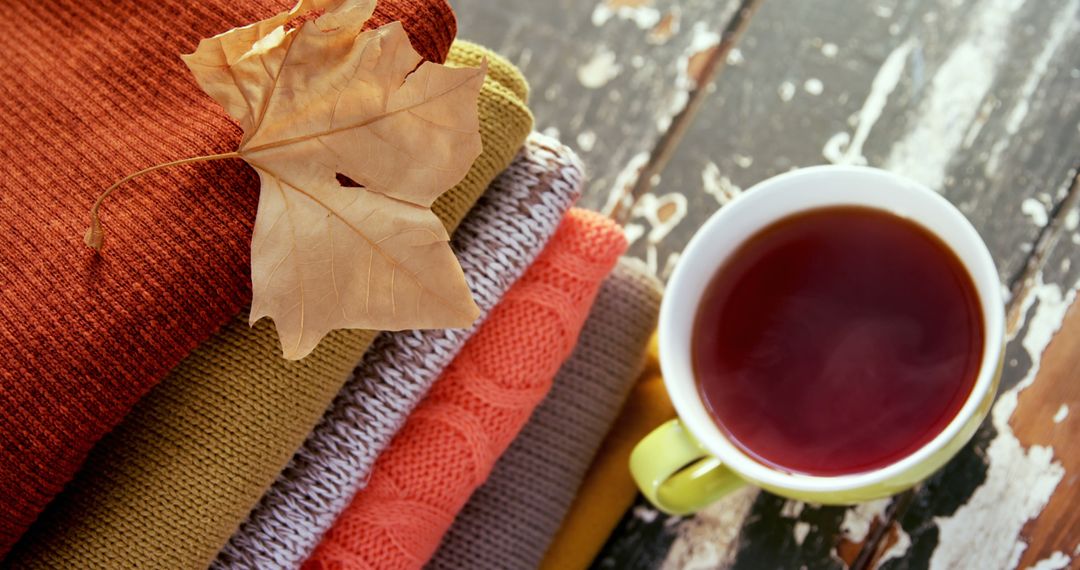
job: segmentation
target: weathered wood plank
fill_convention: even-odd
[[[1071,167],[1077,140],[1075,122],[1078,104],[1074,63],[1080,42],[1067,28],[1050,26],[1077,10],[1066,0],[1025,4],[1017,0],[991,0],[942,3],[930,0],[895,3],[807,3],[794,0],[769,0],[763,5],[692,130],[655,185],[656,191],[638,202],[631,235],[641,235],[633,250],[643,258],[655,257],[657,271],[662,273],[696,228],[732,194],[760,180],[796,167],[827,162],[866,163],[904,173],[944,192],[994,242],[1003,280],[1017,275],[1040,228],[1036,222],[1060,197],[1063,174]]]
[[[704,219],[744,187],[793,167],[827,162],[865,163],[905,174],[938,189],[966,213],[986,239],[997,262],[1005,289],[1022,273],[1050,215],[1065,196],[1080,149],[1080,34],[1076,34],[1080,3],[1074,0],[1033,3],[1019,0],[873,2],[863,3],[767,0],[753,20],[745,38],[671,162],[636,204],[627,232],[637,239],[633,251],[665,277],[691,234]],[[962,454],[913,498],[899,525],[881,525],[891,504],[887,501],[851,509],[794,508],[763,493],[749,510],[733,556],[717,567],[842,567],[857,561],[889,568],[926,568],[934,556],[947,561],[941,543],[970,521],[963,508],[990,492],[980,490],[1012,461],[1026,468],[1011,475],[1028,485],[1056,477],[1053,464],[1022,446],[1016,454],[993,454],[998,432],[990,421]],[[1080,265],[1074,245],[1049,263],[1031,297],[1014,301],[1029,314],[1007,349],[1006,392],[1025,380],[1042,351],[1036,336],[1063,313],[1051,311],[1055,294],[1067,299],[1077,288],[1076,267],[1059,271],[1061,263]],[[674,567],[692,567],[708,559],[696,545],[705,540],[697,522],[677,524],[678,536],[667,562]],[[617,555],[621,542],[634,543],[642,534],[624,532],[605,553],[606,563],[625,568],[648,567]],[[1020,504],[1022,517],[1012,534],[1011,550],[1026,519],[1040,514],[1041,503]],[[871,546],[877,557],[862,553],[868,536],[881,538]],[[652,525],[672,525],[661,516]],[[1008,537],[1010,527],[994,527]]]
[[[997,478],[987,473],[991,455],[1017,454],[1015,426],[1042,425],[1046,420],[1048,397],[1038,398],[1042,413],[1017,410],[1017,395],[1044,392],[1044,387],[1058,394],[1063,381],[1054,365],[1047,374],[1041,373],[1042,349],[1051,339],[1080,278],[1072,264],[1080,252],[1080,234],[1075,231],[1080,220],[1080,176],[1076,176],[1067,197],[1058,204],[1039,237],[1020,277],[1014,281],[1006,315],[1010,337],[1019,338],[1030,360],[1024,379],[1001,395],[990,421],[956,460],[924,486],[897,498],[886,517],[873,521],[877,533],[858,554],[853,568],[883,567],[924,568],[937,558],[937,566],[964,563],[1020,568],[1037,564],[1023,562],[1034,553],[1046,552],[1043,569],[1061,567],[1074,561],[1066,552],[1078,553],[1069,540],[1077,541],[1075,533],[1047,537],[1042,529],[1073,530],[1061,506],[1071,502],[1073,480],[1065,477],[1052,492],[1045,509],[1024,526],[1037,529],[1018,534],[1016,517],[1010,516],[1017,501],[1038,504],[1038,495],[1047,493],[1045,485],[1033,485],[1033,479],[1052,481],[1058,470],[1054,463],[1046,463],[1038,470],[1015,474],[1008,470],[1024,463],[998,459],[996,463]],[[938,509],[951,514],[950,524],[969,538],[947,539],[938,556],[938,518],[933,526],[925,523]],[[1080,450],[1066,441],[1054,453],[1071,466]],[[1064,362],[1069,385],[1080,376],[1080,369],[1063,357],[1051,357],[1051,362]],[[1040,320],[1035,332],[1022,330],[1030,317]],[[907,553],[911,555],[889,562],[889,554]],[[992,547],[965,547],[965,543],[982,544],[989,540]],[[954,496],[967,500],[962,512]],[[914,548],[908,529],[918,532]],[[1031,448],[1031,442],[1020,442],[1020,450]],[[1055,283],[1074,283],[1063,291]],[[1008,366],[1017,366],[1019,360],[1009,359]],[[1050,546],[1060,546],[1060,550],[1046,551]],[[1007,562],[1004,551],[1011,546]],[[1022,551],[1025,559],[1014,560]],[[1021,511],[1019,522],[1028,516]]]
[[[1038,518],[1027,522],[1021,531],[1027,545],[1016,567],[1027,568],[1043,560],[1059,561],[1060,568],[1073,561],[1080,538],[1080,511],[1076,507],[1080,502],[1080,451],[1077,447],[1076,437],[1080,432],[1080,327],[1080,305],[1074,301],[1059,332],[1044,353],[1038,376],[1032,386],[1019,394],[1017,407],[1009,422],[1021,446],[1028,448],[1039,446],[1054,450],[1054,458],[1060,462],[1064,475]]]
[[[691,75],[702,60],[694,54],[707,53],[717,46],[722,31],[738,7],[739,0],[599,0],[584,2],[577,0],[540,1],[520,0],[452,0],[459,19],[459,37],[481,43],[506,56],[522,69],[532,88],[530,106],[535,114],[537,129],[554,133],[581,154],[590,175],[590,186],[580,204],[599,210],[647,161],[658,142],[671,127],[673,119],[684,109],[695,86]]]
[[[907,557],[882,564],[881,568],[947,568],[963,561],[993,568],[1023,568],[1045,559],[1044,569],[1074,567],[1080,560],[1076,560],[1078,534],[1054,534],[1069,529],[1071,515],[1060,512],[1075,491],[1075,464],[1080,451],[1074,437],[1042,439],[1037,426],[1052,419],[1066,401],[1052,401],[1050,396],[1068,397],[1080,374],[1075,366],[1069,369],[1068,347],[1051,351],[1049,347],[1077,342],[1067,330],[1061,339],[1056,338],[1080,283],[1080,234],[1076,233],[1080,181],[1074,181],[1071,198],[1055,211],[1046,235],[1041,239],[1026,279],[1017,284],[1012,327],[1014,341],[1009,344],[1006,356],[1007,376],[1014,381],[1001,393],[989,421],[963,453],[915,494],[911,506],[893,526],[914,545]]]

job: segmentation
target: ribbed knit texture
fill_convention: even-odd
[[[122,419],[132,405],[184,357],[250,301],[249,244],[260,184],[254,171],[236,159],[158,171],[125,185],[103,206],[106,241],[104,255],[97,256],[81,242],[95,196],[124,175],[165,161],[235,150],[242,130],[197,86],[178,54],[192,51],[200,39],[290,8],[293,0],[159,0],[151,3],[134,0],[5,0],[0,7],[0,131],[0,223],[5,240],[0,252],[0,459],[0,557],[77,470],[92,445]],[[442,61],[456,31],[453,14],[444,0],[383,0],[368,26],[400,20],[426,59]]]
[[[676,415],[666,391],[659,367],[657,342],[654,334],[650,342],[644,370],[632,389],[612,428],[602,443],[579,488],[575,498],[539,567],[543,570],[583,570],[589,567],[638,494],[638,489],[631,477],[628,467],[630,454],[639,441],[657,427]]]
[[[295,568],[311,554],[323,534],[368,478],[372,465],[436,378],[452,360],[489,311],[534,260],[554,232],[566,211],[582,192],[583,169],[575,153],[555,140],[535,132],[508,168],[489,187],[454,235],[453,245],[483,316],[472,328],[384,333],[377,338],[322,420],[214,562],[217,568]]]
[[[324,538],[304,568],[418,568],[432,555],[440,540],[474,489],[481,483],[547,391],[558,368],[570,354],[599,286],[627,245],[619,227],[605,217],[582,210],[572,210],[541,255],[502,300],[412,414],[387,451],[377,461],[370,483],[355,498]]]
[[[355,330],[331,332],[311,355],[297,362],[282,359],[273,325],[264,320],[249,328],[245,311],[176,367],[89,456],[86,466],[11,555],[16,566],[78,568],[129,567],[195,568],[207,566],[279,473],[320,418],[376,334]],[[480,119],[484,150],[464,180],[437,201],[434,210],[449,228],[454,228],[482,192],[518,151],[531,127],[531,115],[511,89],[487,80],[480,96]],[[464,43],[453,52],[469,54],[481,48]],[[490,53],[492,66],[510,66]]]
[[[538,565],[559,526],[594,455],[605,436],[642,367],[648,340],[656,325],[662,285],[639,260],[623,259],[601,288],[570,359],[560,368],[548,395],[496,465],[486,483],[477,490],[463,508],[427,568],[445,570],[532,570]]]

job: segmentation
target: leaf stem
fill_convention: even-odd
[[[86,245],[100,252],[103,242],[103,231],[99,216],[99,209],[103,201],[117,188],[127,182],[142,175],[161,169],[175,166],[235,158],[241,158],[239,152],[232,152],[192,157],[159,164],[148,167],[126,176],[115,183],[101,193],[90,210],[90,225],[84,237]]]

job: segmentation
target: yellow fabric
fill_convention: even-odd
[[[95,447],[81,472],[24,537],[4,562],[16,568],[205,568],[257,502],[317,422],[376,334],[372,331],[338,330],[325,337],[313,353],[299,362],[282,359],[275,329],[267,318],[249,328],[245,311],[190,355],[145,397],[122,423]],[[479,106],[483,152],[464,179],[434,204],[435,213],[452,231],[487,186],[512,160],[532,128],[532,117],[519,94],[526,93],[524,80],[513,66],[490,51],[468,43],[455,42],[447,63],[464,67],[487,56],[492,69],[481,92]]]
[[[627,510],[632,506],[638,490],[631,477],[628,466],[630,454],[637,442],[661,424],[675,417],[675,412],[665,389],[659,367],[656,336],[650,343],[644,371],[628,397],[620,414],[593,461],[573,503],[540,566],[540,570],[574,570],[588,568]]]

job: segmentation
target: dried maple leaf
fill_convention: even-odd
[[[301,0],[293,9],[257,23],[202,40],[194,53],[183,57],[201,87],[239,121],[245,133],[237,152],[215,157],[241,157],[259,173],[261,192],[252,240],[253,300],[250,315],[251,324],[268,315],[275,322],[286,358],[298,359],[311,352],[325,334],[336,328],[399,329],[469,326],[479,314],[449,243],[446,230],[430,208],[437,197],[462,179],[481,150],[476,102],[486,69],[455,69],[421,60],[397,21],[364,33],[362,27],[373,11],[374,0]],[[100,226],[94,224],[86,239],[100,246]]]

